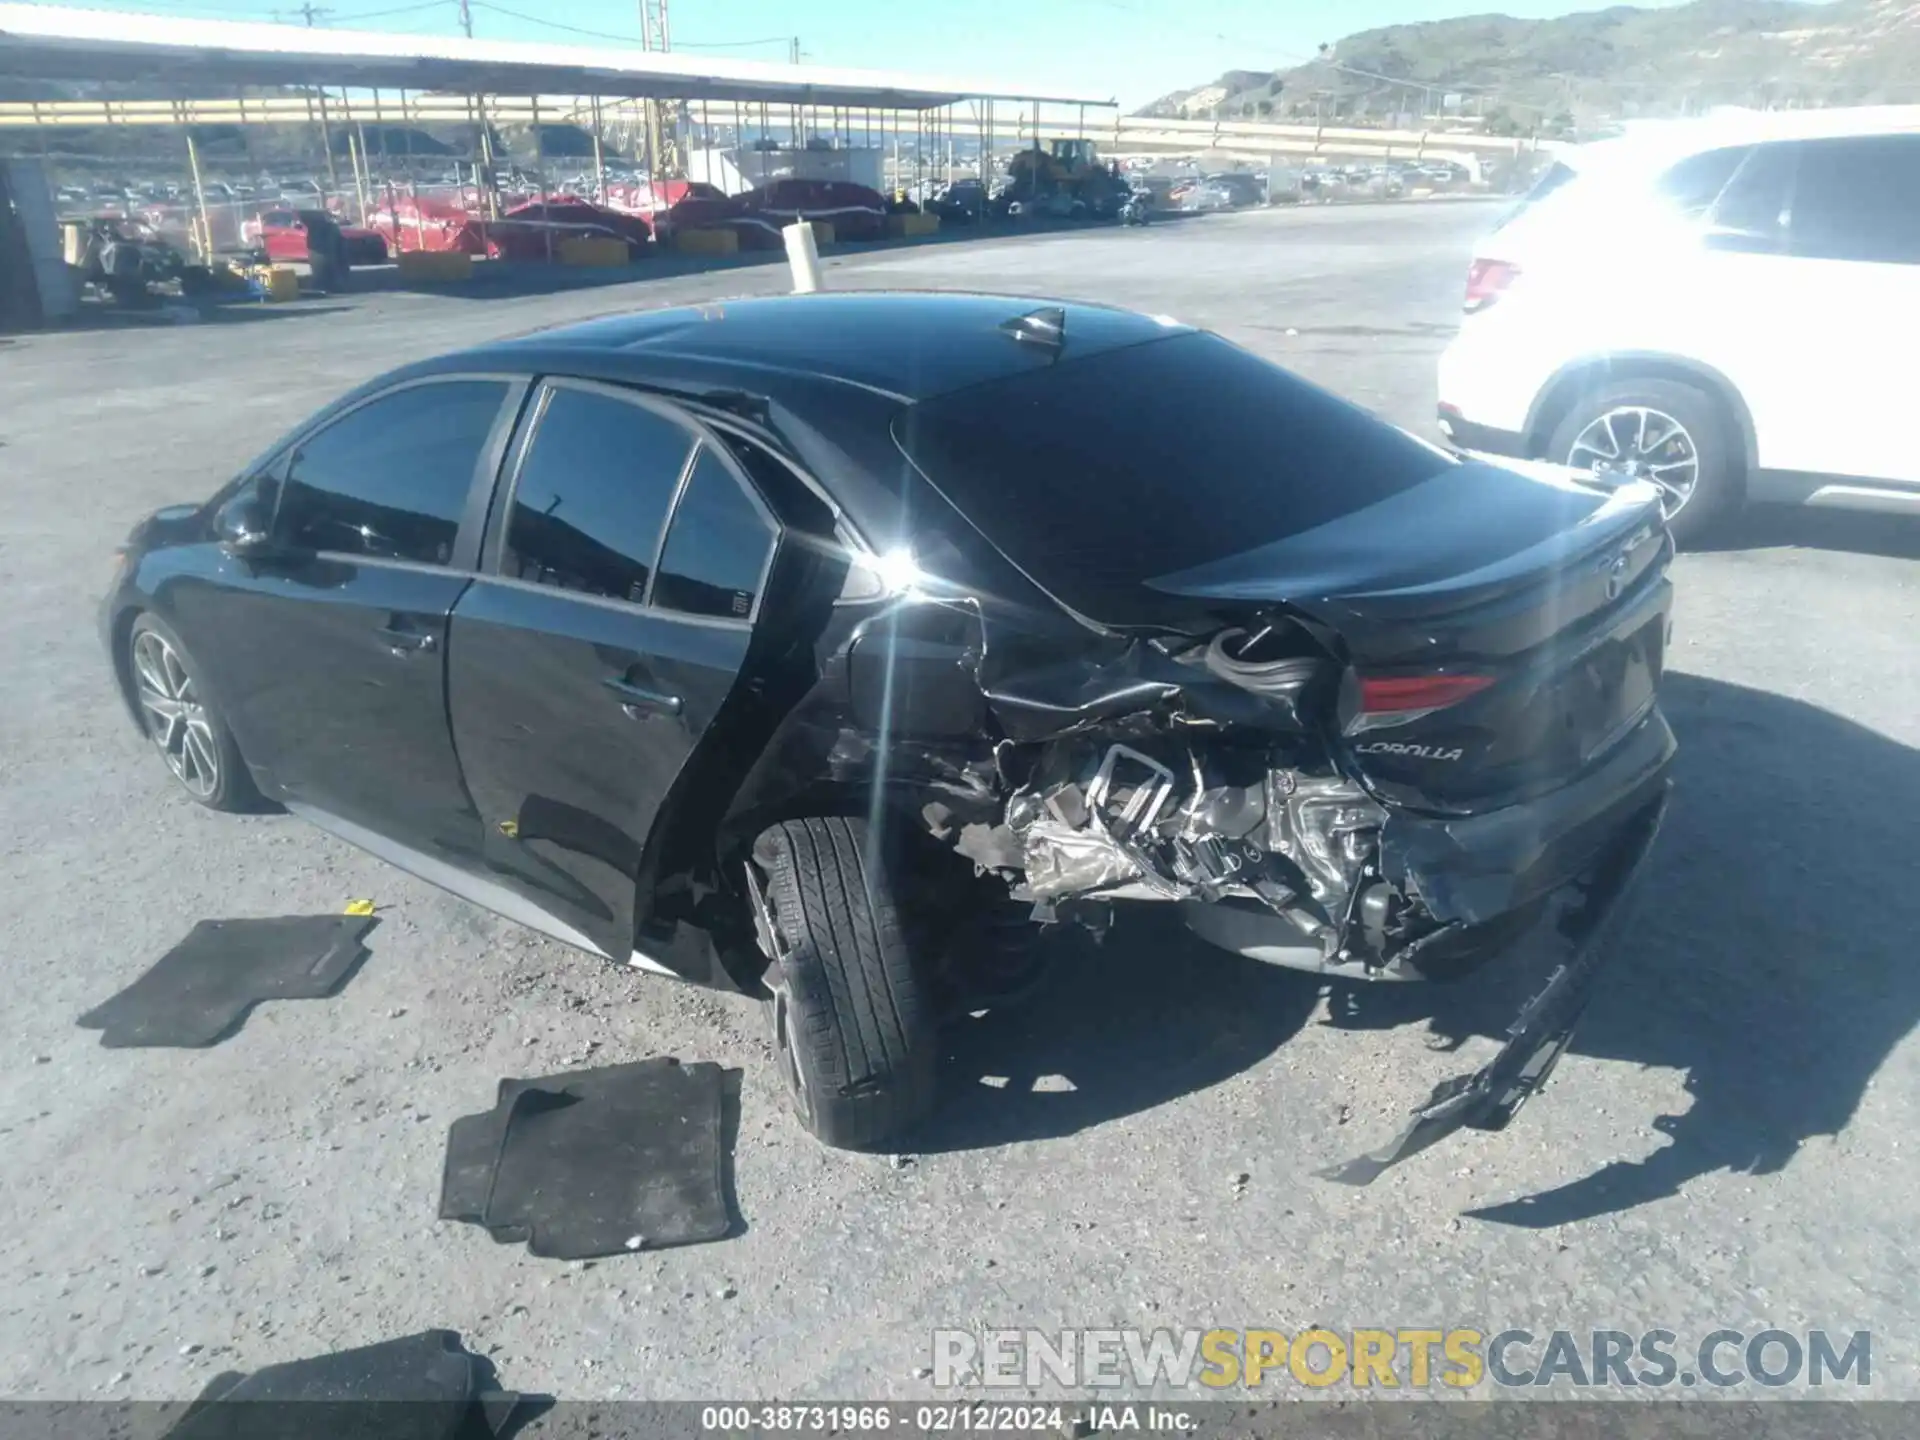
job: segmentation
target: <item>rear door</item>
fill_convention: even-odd
[[[1780,282],[1766,298],[1768,310],[1781,316],[1781,327],[1765,352],[1792,404],[1785,416],[1756,420],[1761,436],[1760,464],[1772,468],[1920,483],[1920,447],[1915,446],[1906,416],[1912,404],[1911,364],[1902,359],[1907,340],[1920,324],[1920,135],[1887,135],[1802,142],[1785,222],[1785,252],[1773,262]]]
[[[483,819],[489,865],[504,883],[546,916],[548,933],[624,962],[634,954],[635,884],[662,800],[730,693],[744,662],[778,532],[769,512],[731,460],[691,418],[641,395],[589,382],[555,379],[542,388],[516,449],[517,463],[494,504],[483,572],[453,614],[449,680],[453,732],[462,768]]]
[[[183,633],[220,696],[243,752],[277,796],[355,841],[383,850],[382,841],[463,866],[478,860],[479,822],[464,788],[447,724],[444,668],[449,616],[471,577],[488,490],[526,382],[494,377],[445,377],[403,385],[362,402],[298,441],[269,482],[278,486],[271,555],[227,562],[213,587],[177,587],[173,603]]]

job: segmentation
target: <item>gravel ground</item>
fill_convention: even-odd
[[[434,351],[606,310],[781,288],[776,267],[486,302],[403,292],[307,303],[208,326],[118,327],[0,342],[1,627],[0,784],[9,1016],[0,1053],[0,1395],[188,1397],[213,1375],[446,1325],[492,1356],[510,1385],[572,1397],[891,1396],[926,1394],[931,1330],[949,1326],[1409,1326],[1669,1328],[1689,1342],[1718,1327],[1872,1329],[1874,1396],[1915,1396],[1911,1233],[1920,1178],[1917,1120],[1914,816],[1920,806],[1920,672],[1913,664],[1920,531],[1891,521],[1780,514],[1750,523],[1722,549],[1681,558],[1670,708],[1684,745],[1676,802],[1638,922],[1556,1081],[1506,1134],[1461,1136],[1358,1192],[1313,1180],[1310,1171],[1376,1142],[1435,1079],[1478,1062],[1517,998],[1513,988],[1348,990],[1241,962],[1154,930],[1075,966],[1027,1009],[970,1022],[949,1044],[948,1109],[931,1148],[904,1164],[822,1150],[787,1115],[753,1005],[605,968],[444,896],[286,817],[218,818],[179,798],[113,698],[92,621],[113,544],[145,509],[202,495],[315,405],[375,372]],[[887,252],[830,263],[835,285],[1002,289],[1115,301],[1212,327],[1429,434],[1434,360],[1453,324],[1479,206],[1301,211]],[[745,1234],[711,1246],[567,1267],[434,1218],[446,1125],[490,1104],[497,1079],[661,1053],[743,1067],[736,1173]],[[338,909],[355,896],[383,907],[370,961],[335,1000],[267,1005],[211,1051],[105,1051],[74,1023],[203,917]]]

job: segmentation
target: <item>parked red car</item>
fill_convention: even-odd
[[[701,194],[687,196],[674,203],[658,220],[659,229],[664,233],[682,230],[732,228],[736,233],[742,250],[768,250],[781,248],[780,222],[751,208],[743,197],[712,196]]]
[[[645,247],[652,238],[652,229],[647,220],[637,214],[626,213],[596,204],[576,196],[556,196],[519,205],[506,211],[503,219],[510,221],[542,222],[570,226],[588,226],[608,230],[628,241],[630,247]]]
[[[368,223],[394,252],[415,251],[458,251],[478,256],[486,253],[485,243],[477,229],[474,213],[463,206],[441,199],[401,195],[368,215]]]
[[[242,243],[262,247],[271,260],[304,261],[309,259],[308,226],[321,218],[336,226],[345,244],[348,265],[374,265],[386,263],[390,255],[387,240],[375,229],[343,224],[324,212],[276,209],[265,212],[241,226]]]
[[[668,179],[654,185],[644,181],[608,184],[604,198],[604,205],[620,213],[641,214],[656,218],[682,200],[690,198],[716,200],[726,200],[725,192],[706,182]]]
[[[850,181],[779,179],[737,198],[752,211],[773,218],[783,225],[799,218],[832,224],[837,239],[870,240],[885,237],[887,208],[886,199],[877,191]]]
[[[509,261],[549,262],[558,260],[561,242],[573,238],[618,239],[627,243],[631,255],[634,243],[626,236],[601,224],[576,224],[537,218],[521,218],[516,212],[509,212],[509,217],[498,220],[477,220],[470,222],[489,257]]]

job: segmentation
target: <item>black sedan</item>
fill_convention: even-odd
[[[1670,546],[1652,490],[1451,456],[1207,332],[1119,310],[970,295],[830,294],[616,316],[444,357],[379,378],[304,423],[204,502],[163,509],[135,528],[103,613],[104,634],[125,703],[189,797],[218,810],[277,804],[452,892],[603,958],[763,997],[798,1113],[827,1142],[874,1146],[932,1106],[938,1019],[1025,983],[1054,949],[1020,940],[1053,924],[1105,929],[1144,905],[1172,905],[1200,937],[1258,960],[1360,979],[1458,977],[1540,928],[1574,945],[1491,1065],[1423,1107],[1400,1140],[1338,1172],[1357,1181],[1463,1123],[1500,1124],[1543,1079],[1593,984],[1599,937],[1658,826],[1674,742],[1655,701],[1668,625]]]

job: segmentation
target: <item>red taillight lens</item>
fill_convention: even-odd
[[[1360,683],[1360,709],[1364,715],[1401,714],[1436,710],[1458,703],[1494,684],[1492,677],[1473,675],[1434,675],[1402,677],[1362,677]]]
[[[1464,308],[1468,314],[1484,309],[1500,297],[1520,275],[1519,268],[1504,261],[1477,259],[1470,263],[1465,293]]]

